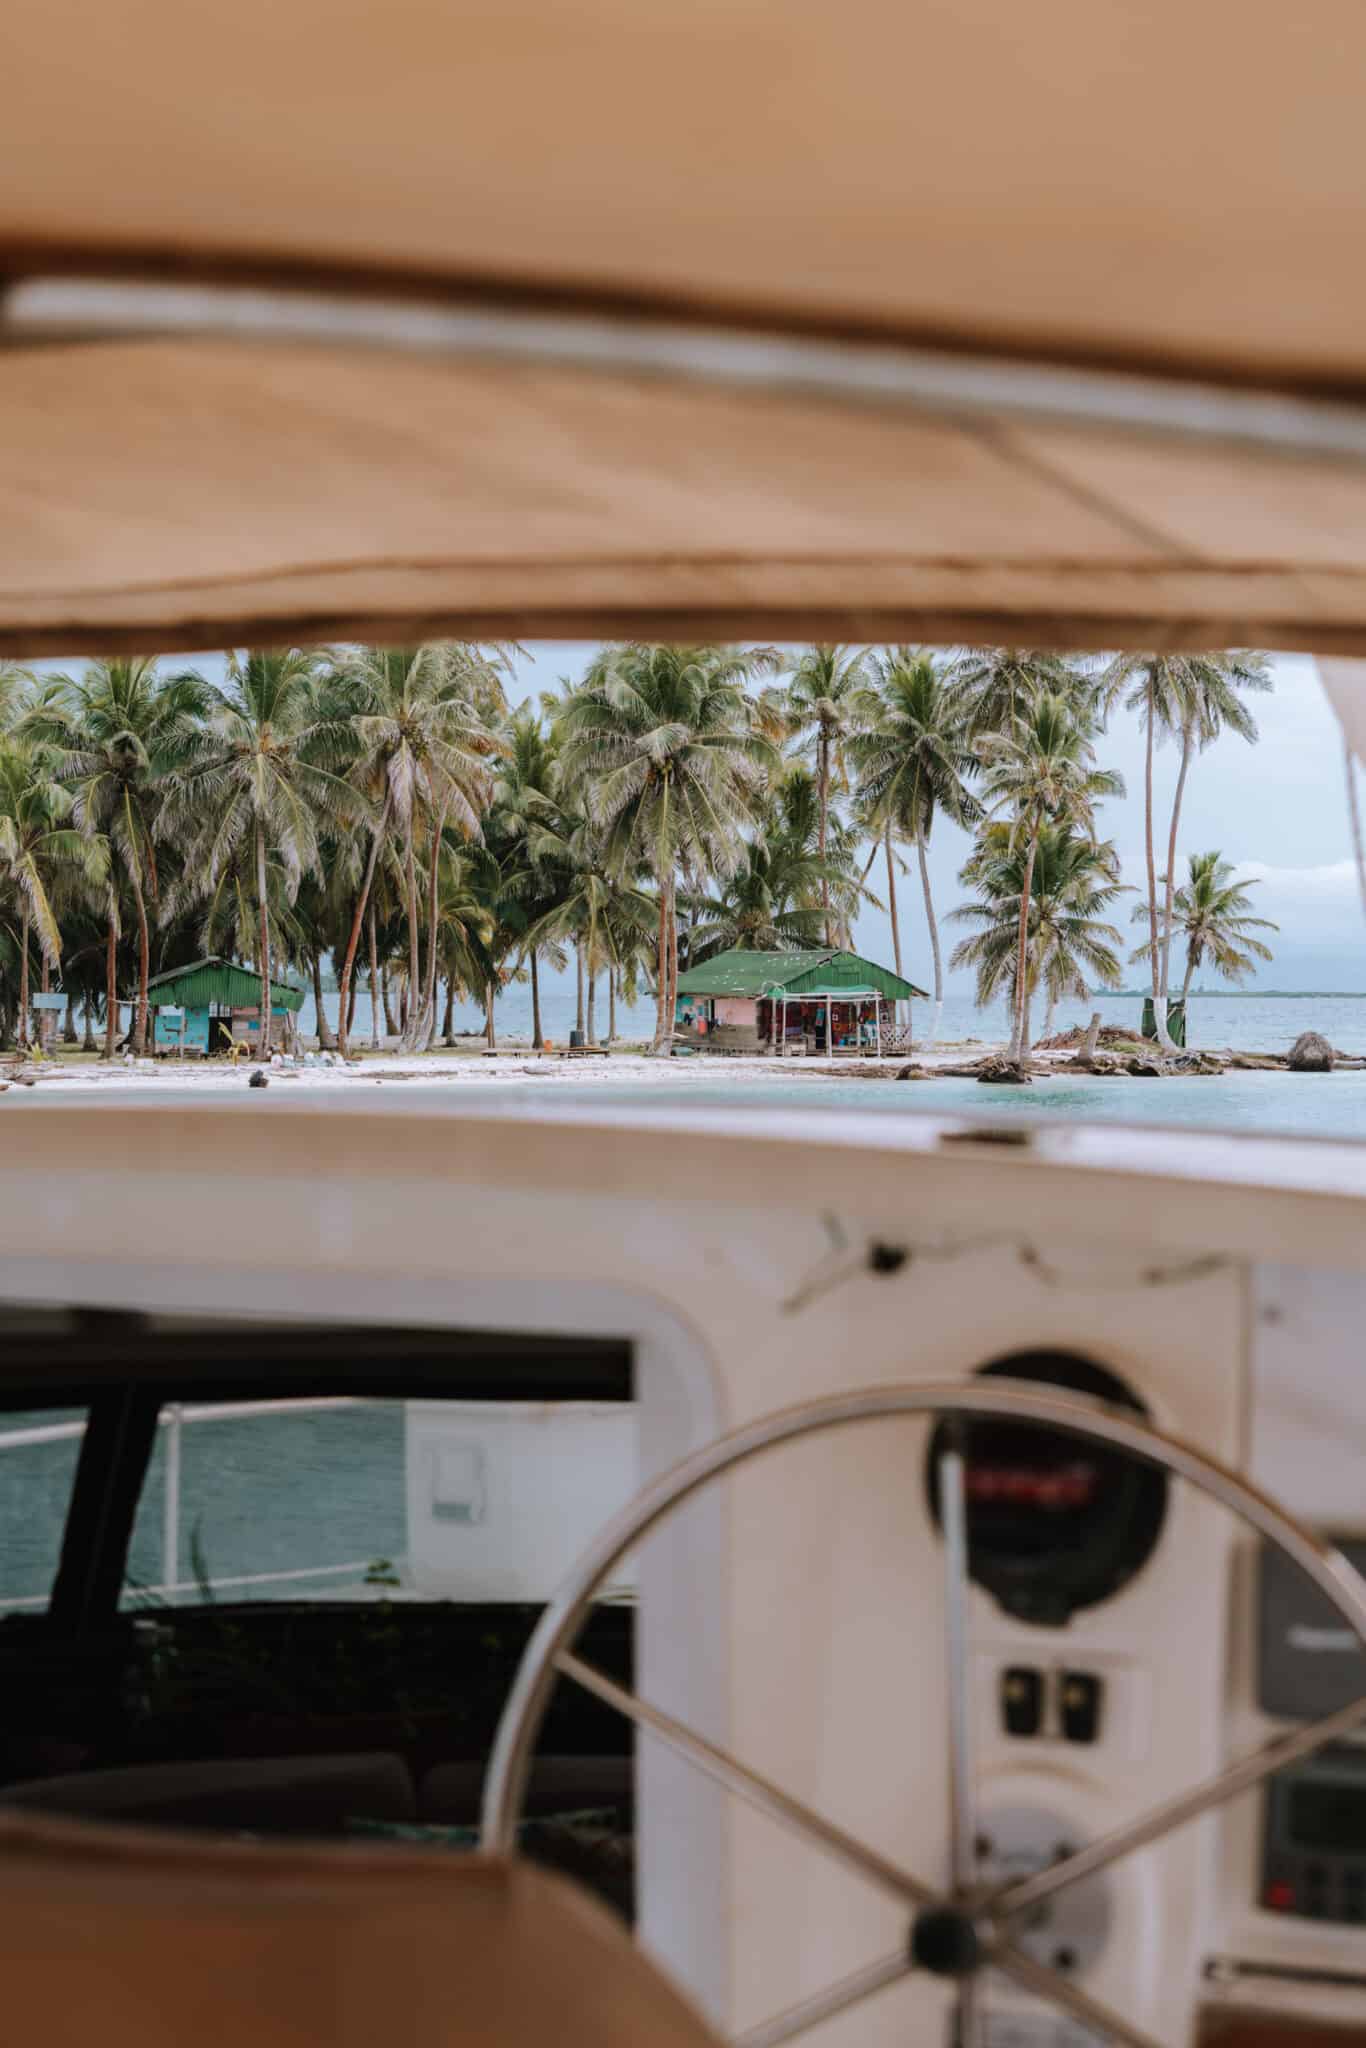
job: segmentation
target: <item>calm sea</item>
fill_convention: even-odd
[[[1190,1001],[1187,1038],[1192,1046],[1275,1052],[1288,1050],[1298,1033],[1311,1028],[1324,1034],[1340,1050],[1366,1054],[1366,994],[1196,995]],[[970,996],[952,995],[945,1000],[940,1040],[997,1042],[1008,1037],[1009,1021],[1004,1005],[978,1011]],[[1093,1009],[1099,1009],[1104,1020],[1138,1030],[1142,1007],[1141,996],[1101,995],[1091,1000],[1059,1004],[1054,1023],[1056,1031],[1087,1022]],[[498,1000],[495,1014],[499,1037],[531,1038],[530,988],[514,984]],[[550,982],[541,995],[545,1034],[563,1043],[576,1020],[573,987]],[[640,1039],[653,1032],[653,1003],[645,1000],[631,1009],[618,1004],[618,1036]],[[469,1003],[456,1005],[456,1031],[483,1034],[483,1010]],[[370,1036],[370,1007],[367,995],[357,1000],[355,1037],[364,1044]],[[918,1038],[929,1025],[931,1004],[913,1004],[913,1025]],[[310,997],[300,1017],[304,1032],[315,1031],[314,1006]],[[607,1004],[603,996],[597,1007],[598,1036],[607,1035]],[[337,996],[324,997],[329,1017],[335,1023]],[[1036,1031],[1042,1036],[1044,1019],[1041,1009],[1035,1019]]]

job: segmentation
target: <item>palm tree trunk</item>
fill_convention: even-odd
[[[615,965],[609,962],[608,978],[609,1013],[608,1044],[614,1043],[617,1035],[616,1018],[616,998],[617,990]]]
[[[659,879],[659,909],[657,943],[656,1002],[656,1024],[652,1051],[658,1055],[671,1045],[671,1013],[668,1008],[669,990],[669,936],[667,886],[662,873]]]
[[[422,980],[415,982],[404,1051],[427,1050],[435,1036],[439,906],[439,881],[441,838],[445,820],[445,805],[433,822],[428,881],[428,914],[427,955]]]
[[[818,775],[819,821],[818,849],[822,866],[826,860],[827,845],[830,769],[830,753],[828,736],[822,725],[818,742]],[[824,942],[827,947],[832,944],[829,885],[827,876],[822,874],[821,890]]]
[[[495,981],[490,977],[485,983],[485,1033],[487,1045],[491,1050],[496,1047],[495,1002]]]
[[[918,830],[916,836],[917,850],[932,958],[934,1006],[927,1044],[930,1049],[934,1047],[941,1024],[943,1003],[943,970],[939,934],[932,898],[932,891],[923,832]]]
[[[256,869],[259,927],[259,961],[261,984],[260,1028],[258,1034],[259,1054],[263,1060],[269,1057],[271,1037],[271,983],[264,833],[259,821],[256,828]]]
[[[1166,1015],[1169,980],[1170,954],[1173,931],[1175,880],[1178,828],[1186,779],[1193,746],[1191,730],[1188,724],[1183,728],[1181,759],[1171,815],[1165,888],[1160,983],[1164,1020]]]
[[[380,982],[385,1038],[397,1036],[398,1029],[392,1013],[388,966],[387,961],[380,970]]]
[[[29,967],[29,940],[30,916],[26,901],[22,916],[19,1006],[18,1028],[17,1035],[19,1050],[27,1052],[29,1043],[30,986]]]
[[[1031,834],[1022,884],[1017,950],[1015,999],[1015,1019],[1010,1056],[1017,1061],[1025,1057],[1024,1041],[1028,1026],[1028,924],[1033,874],[1037,848],[1037,827]]]
[[[139,875],[135,866],[130,869],[138,925],[139,983],[132,1038],[132,1051],[140,1057],[146,1050],[149,997],[148,988],[150,968],[148,924],[144,897]]]
[[[1181,1004],[1185,1006],[1197,962],[1194,948],[1188,948],[1187,963],[1181,991]],[[1187,1032],[1187,1042],[1189,1045],[1189,1032]]]
[[[311,963],[318,1037],[320,1049],[332,1049],[336,1042],[325,1011],[321,972],[321,955],[315,951]]]
[[[1161,964],[1155,863],[1153,774],[1156,718],[1156,695],[1152,668],[1148,672],[1146,692],[1145,803],[1145,843],[1151,959],[1151,983],[1155,1024],[1159,1046],[1164,1050],[1174,1050],[1168,1033],[1161,989]]]
[[[83,1032],[80,1049],[88,1053],[97,1052],[98,1046],[94,1031],[94,1013],[92,999],[88,990],[82,1002],[82,1014]]]
[[[673,1021],[676,1011],[679,970],[678,937],[676,909],[675,884],[671,876],[669,888],[668,913],[668,939],[669,989],[668,993],[667,1016],[669,1021],[670,1049],[672,1044]]]
[[[367,920],[370,992],[372,1010],[371,1021],[371,1045],[374,1050],[380,1049],[380,999],[376,913],[373,900],[370,901]]]
[[[419,919],[414,837],[410,815],[407,838],[405,872],[408,932],[408,996],[406,1005],[405,1028],[415,1006],[420,986],[419,971]]]
[[[543,1035],[540,1005],[538,958],[538,951],[533,947],[530,952],[530,969],[533,1022],[533,1050],[543,1050]]]
[[[44,1007],[40,1013],[37,1032],[39,1051],[47,1052],[50,1042],[50,1012]],[[40,992],[45,995],[50,992],[50,964],[46,952],[40,950]]]
[[[454,1044],[454,1021],[455,985],[453,980],[447,980],[446,985],[445,1003],[442,1030],[442,1042],[448,1046]]]
[[[895,870],[890,817],[884,826],[884,846],[888,884],[888,900],[895,968],[898,975],[902,974],[902,956],[896,896]]]
[[[586,1033],[586,1041],[590,1044],[596,1043],[595,1007],[596,997],[596,979],[590,961],[587,974]]]
[[[117,907],[111,895],[106,944],[106,990],[105,1059],[112,1061],[115,1054],[118,1024],[117,975]]]
[[[576,978],[576,1029],[582,1038],[585,1031],[586,1019],[585,992],[585,968],[582,942],[576,939],[575,944]]]
[[[67,993],[67,1002],[63,1020],[62,1033],[63,1044],[76,1045],[77,1035],[74,1010],[75,1006],[75,991],[70,989]]]
[[[387,795],[374,831],[359,894],[356,901],[340,978],[339,1033],[339,1047],[344,1057],[347,1052],[350,1022],[350,1007],[348,999],[362,922],[370,906],[370,894],[380,845],[387,830],[391,808],[391,799]]]

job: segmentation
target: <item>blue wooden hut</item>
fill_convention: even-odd
[[[254,1044],[259,1036],[261,981],[257,972],[217,956],[207,956],[187,965],[169,970],[149,980],[149,1004],[153,1020],[152,1042],[154,1050],[181,1050],[206,1055],[238,1037]],[[274,1021],[284,1022],[298,1012],[305,999],[305,990],[271,979],[272,1042],[279,1042]]]

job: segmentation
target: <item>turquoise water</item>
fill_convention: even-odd
[[[1034,1119],[1366,1140],[1366,1071],[1322,1075],[1240,1072],[1218,1077],[1173,1077],[1162,1079],[1056,1077],[1037,1079],[1028,1087],[985,1086],[971,1079],[941,1079],[911,1082],[801,1078],[709,1083],[704,1075],[683,1085],[662,1074],[658,1085],[613,1089],[609,1083],[589,1089],[555,1087],[553,1101],[571,1100],[586,1107],[625,1106],[674,1109],[737,1108],[854,1112],[883,1119],[919,1114],[976,1116],[996,1122]],[[527,1083],[526,1098],[544,1102],[551,1093],[541,1083]]]

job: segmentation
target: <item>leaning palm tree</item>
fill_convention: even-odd
[[[1044,695],[1010,733],[984,737],[979,743],[987,763],[986,797],[989,807],[1005,817],[1024,857],[1020,883],[1011,1057],[1023,1058],[1029,967],[1029,916],[1034,864],[1042,833],[1048,824],[1080,828],[1093,837],[1095,804],[1105,796],[1124,794],[1123,779],[1115,772],[1096,768],[1091,719],[1060,697]]]
[[[59,758],[55,751],[10,740],[0,741],[0,878],[17,908],[19,969],[18,1032],[21,1048],[29,1043],[31,935],[37,939],[44,992],[49,986],[51,970],[61,964],[62,948],[59,914],[64,889],[95,891],[108,874],[108,843],[85,833],[73,822],[74,798],[58,777]]]
[[[970,824],[981,811],[967,784],[980,768],[980,757],[971,743],[968,696],[964,685],[944,672],[931,655],[901,646],[888,652],[877,662],[878,700],[875,722],[850,742],[850,754],[858,774],[860,809],[883,837],[896,971],[902,973],[901,943],[895,904],[894,837],[909,838],[916,847],[933,965],[934,1009],[928,1044],[935,1043],[943,1006],[943,967],[926,850],[937,813],[942,811],[959,824]]]
[[[372,823],[369,851],[356,899],[339,979],[343,1051],[352,974],[377,863],[392,839],[401,853],[408,942],[409,1016],[403,1039],[409,1050],[429,1030],[434,1002],[436,950],[431,921],[440,891],[431,874],[448,823],[464,840],[475,840],[492,797],[491,761],[503,748],[496,729],[504,709],[502,678],[508,653],[460,643],[432,643],[415,648],[360,648],[336,662],[329,684],[334,696],[333,720],[340,742],[353,750],[348,775],[367,803]],[[420,975],[417,844],[424,829],[427,841],[429,933],[427,986]]]
[[[768,650],[629,645],[604,649],[591,664],[583,683],[564,698],[554,713],[562,737],[564,771],[571,786],[581,790],[585,813],[603,830],[608,863],[623,878],[647,868],[658,893],[655,1053],[671,1050],[677,971],[676,877],[679,871],[728,875],[743,858],[744,836],[776,752],[757,727],[747,679],[773,664]]]
[[[1150,966],[1155,1021],[1159,1043],[1166,1051],[1174,1050],[1166,1015],[1173,922],[1177,837],[1187,774],[1193,753],[1204,749],[1227,728],[1251,743],[1256,740],[1258,727],[1238,692],[1271,690],[1272,684],[1265,657],[1255,653],[1180,655],[1136,652],[1119,656],[1104,673],[1100,686],[1110,702],[1124,694],[1128,707],[1139,712],[1145,731],[1145,848],[1148,890],[1149,941],[1144,953]],[[1159,907],[1156,867],[1153,775],[1155,745],[1166,735],[1178,738],[1181,755],[1169,826],[1165,897]]]
[[[1095,986],[1118,987],[1123,976],[1118,949],[1122,936],[1105,916],[1123,890],[1114,843],[1095,841],[1065,825],[1048,824],[1040,831],[1030,878],[1028,972],[1024,995],[1024,1046],[1030,1044],[1029,1005],[1034,992],[1042,985],[1049,1001],[1045,1035],[1051,1032],[1055,1004],[1066,996],[1086,997]],[[1019,969],[1018,929],[1028,857],[1006,823],[995,822],[985,828],[959,878],[976,892],[978,900],[951,912],[953,921],[976,927],[954,950],[951,964],[975,969],[979,1006],[1006,990],[1014,997]]]
[[[847,783],[845,751],[850,739],[875,715],[874,676],[870,659],[865,650],[838,645],[816,645],[805,650],[790,670],[783,689],[767,694],[763,708],[778,730],[797,738],[814,759],[820,819],[817,853],[823,861],[828,851],[832,790]],[[822,887],[823,939],[827,947],[835,943],[828,883]]]
[[[271,1032],[271,896],[292,906],[304,876],[320,869],[320,832],[330,823],[357,816],[361,808],[356,792],[337,771],[335,736],[319,713],[317,656],[298,648],[281,651],[254,650],[230,660],[226,686],[212,690],[210,717],[184,764],[169,778],[163,818],[166,831],[179,834],[186,849],[185,873],[167,912],[172,915],[197,895],[212,898],[229,882],[253,903],[256,927],[255,948],[261,985],[260,1053],[269,1053]]]
[[[1271,948],[1252,934],[1262,930],[1278,931],[1276,923],[1253,915],[1247,894],[1254,880],[1237,881],[1235,868],[1217,850],[1189,856],[1189,880],[1176,891],[1172,900],[1174,929],[1186,942],[1186,965],[1179,1001],[1184,1005],[1196,970],[1207,958],[1222,978],[1236,985],[1246,981],[1258,960],[1269,961],[1273,956]],[[1150,958],[1151,938],[1130,956],[1136,960]],[[1150,922],[1150,904],[1135,907],[1134,919]]]
[[[108,899],[110,960],[117,944],[120,884],[132,901],[138,938],[138,984],[131,1031],[131,1048],[139,1054],[146,1048],[150,963],[149,903],[155,908],[159,894],[157,839],[161,807],[170,776],[185,763],[199,736],[212,697],[207,683],[193,669],[163,673],[155,657],[125,657],[91,662],[80,677],[50,683],[33,699],[20,728],[58,751],[60,777],[73,789],[76,822],[87,832],[107,837],[115,871],[115,889]],[[106,1057],[113,1057],[117,1003],[107,997]]]

